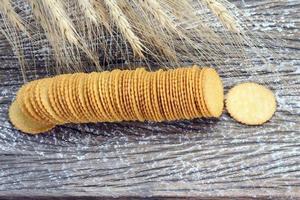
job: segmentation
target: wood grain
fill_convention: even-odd
[[[17,62],[5,40],[1,36],[0,43],[0,199],[10,197],[14,199],[22,197],[30,199],[34,197],[45,199],[66,197],[82,199],[88,196],[92,199],[105,199],[111,197],[122,197],[126,198],[150,197],[154,199],[164,197],[174,198],[185,197],[209,199],[250,199],[259,198],[268,199],[273,197],[282,198],[300,198],[300,36],[300,4],[298,0],[282,1],[276,0],[246,1],[244,6],[240,1],[232,1],[239,7],[266,31],[277,35],[283,42],[283,48],[278,50],[280,57],[274,64],[279,68],[279,73],[272,73],[259,63],[253,67],[241,66],[233,58],[225,68],[219,70],[223,79],[226,91],[236,83],[251,80],[258,80],[265,83],[276,92],[278,107],[278,111],[271,121],[262,126],[244,126],[231,119],[226,112],[220,120],[209,120],[197,119],[189,121],[182,121],[158,123],[140,123],[136,122],[106,123],[59,126],[48,134],[36,136],[28,136],[14,129],[8,120],[7,110],[17,91],[23,82]],[[29,75],[32,79],[45,76],[48,71],[41,69],[31,71]]]

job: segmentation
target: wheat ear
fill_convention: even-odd
[[[79,36],[77,32],[71,20],[68,16],[64,9],[64,7],[60,0],[43,0],[43,2],[46,8],[48,8],[49,14],[51,14],[52,19],[54,19],[56,24],[60,31],[63,36],[71,43],[78,46],[79,42],[78,38]]]
[[[167,14],[162,8],[160,4],[157,0],[139,0],[140,4],[154,16],[159,22],[163,27],[173,26],[172,20],[170,18]]]
[[[112,19],[117,26],[119,30],[124,36],[129,43],[133,50],[134,55],[139,57],[144,58],[143,51],[143,47],[144,47],[140,40],[133,31],[132,27],[131,26],[126,17],[122,11],[119,7],[116,1],[117,0],[104,0],[104,4],[106,5],[109,10],[110,15]]]
[[[78,0],[78,3],[86,18],[88,19],[95,24],[98,24],[98,16],[99,16],[93,6],[93,4],[94,0]]]
[[[12,4],[11,4],[10,0],[1,0],[0,3],[0,11],[5,15],[10,22],[12,24],[17,28],[22,31],[26,33],[28,33],[23,21],[20,17],[15,11],[13,8]]]
[[[240,31],[241,31],[237,22],[224,5],[216,0],[202,0],[207,6],[210,10],[220,21],[230,32],[236,33],[240,33]]]
[[[78,50],[80,49],[100,68],[99,64],[98,59],[91,51],[87,46],[85,42],[80,36],[76,30],[74,25],[72,21],[66,12],[65,7],[60,0],[42,0],[44,1],[28,0],[31,4],[33,12],[36,17],[40,22],[41,25],[45,31],[46,35],[48,35],[48,39],[51,41],[50,36],[53,39],[51,44],[54,48],[58,48],[58,53],[62,50],[74,58],[77,63],[80,56]],[[72,46],[71,49],[66,47],[69,42]],[[65,63],[65,59],[69,58],[61,58],[61,62]],[[70,64],[76,64],[72,60]],[[62,41],[57,40],[62,38]],[[61,50],[60,46],[64,47]]]

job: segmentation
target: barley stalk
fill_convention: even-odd
[[[240,33],[240,31],[239,26],[234,18],[227,9],[224,5],[216,0],[203,0],[203,1],[211,11],[229,31],[235,33]]]
[[[143,45],[140,40],[133,31],[133,30],[125,15],[124,15],[122,11],[119,7],[116,1],[117,0],[104,0],[104,4],[106,5],[109,10],[110,15],[112,19],[117,26],[119,30],[130,44],[133,50],[134,55],[139,57],[144,58],[143,51]]]

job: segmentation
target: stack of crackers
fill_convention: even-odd
[[[34,134],[48,131],[56,125],[68,123],[107,122],[132,121],[155,121],[155,122],[206,117],[218,117],[222,114],[223,108],[223,86],[220,77],[214,69],[210,68],[201,68],[197,66],[192,67],[172,69],[164,71],[160,70],[153,72],[146,71],[143,67],[135,70],[114,70],[110,72],[107,71],[98,73],[94,72],[89,74],[84,73],[80,73],[60,75],[55,77],[42,79],[30,82],[24,85],[18,92],[16,100],[10,107],[9,115],[12,123],[19,129],[24,132]]]

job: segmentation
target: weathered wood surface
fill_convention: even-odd
[[[300,198],[300,39],[300,2],[296,0],[284,1],[264,0],[260,1],[245,1],[245,7],[238,1],[233,1],[257,22],[263,24],[263,28],[274,33],[285,42],[280,54],[282,60],[276,64],[281,67],[279,74],[275,75],[266,70],[261,66],[254,67],[255,70],[261,69],[254,78],[270,82],[269,86],[277,92],[278,111],[271,121],[263,126],[251,127],[238,124],[225,113],[220,120],[197,120],[160,123],[105,123],[82,125],[69,125],[57,127],[48,134],[36,136],[28,136],[14,129],[8,120],[8,108],[22,82],[16,59],[10,58],[9,45],[1,39],[0,50],[1,61],[0,70],[0,198],[24,196],[30,198],[34,196],[50,197],[77,196],[124,197],[140,196],[179,197],[201,197],[209,199],[215,197],[240,197],[246,199],[261,197]],[[248,80],[249,76],[235,76],[225,72],[221,74],[227,89],[236,83]],[[43,76],[42,72],[37,71],[38,75]]]

